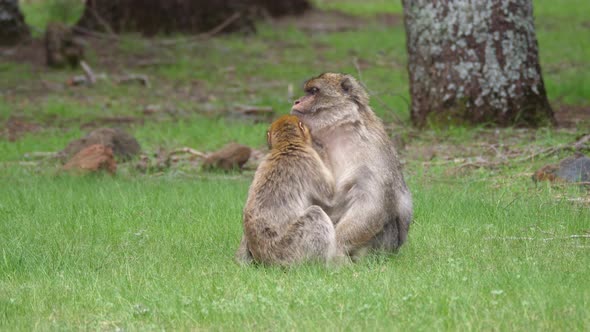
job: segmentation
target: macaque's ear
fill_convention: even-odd
[[[353,84],[352,80],[348,77],[345,77],[341,82],[341,86],[344,92],[349,93],[353,88]]]
[[[271,136],[270,131],[267,131],[267,140],[268,148],[270,149],[272,146],[271,140]]]
[[[310,129],[304,125],[300,120],[298,123],[298,126],[301,132],[302,137],[306,138],[310,136]]]

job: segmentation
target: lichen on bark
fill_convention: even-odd
[[[501,125],[519,124],[534,125],[553,121],[553,114],[547,100],[538,59],[537,42],[534,27],[531,2],[526,0],[504,0],[496,1],[474,0],[403,0],[409,58],[408,65],[412,103],[412,121],[419,126],[424,126],[429,119],[462,117],[457,121],[474,123],[489,122]],[[430,113],[442,113],[433,117]]]

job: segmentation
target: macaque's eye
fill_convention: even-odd
[[[312,87],[307,90],[308,93],[313,95],[314,94],[318,93],[319,91],[320,90],[316,87]]]

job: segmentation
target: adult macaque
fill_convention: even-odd
[[[386,251],[395,251],[405,242],[412,218],[412,198],[404,180],[396,151],[385,130],[381,121],[370,108],[368,95],[364,88],[350,75],[334,73],[325,73],[307,81],[304,86],[305,95],[294,102],[291,114],[295,115],[311,130],[315,147],[334,176],[336,187],[334,205],[330,212],[330,216],[335,225],[338,246],[355,259],[371,249]]]

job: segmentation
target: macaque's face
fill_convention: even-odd
[[[314,111],[314,104],[316,104],[316,96],[319,91],[319,88],[314,87],[306,91],[305,90],[305,95],[295,101],[290,114],[297,115],[307,115]]]
[[[327,127],[336,125],[351,121],[357,121],[359,117],[358,110],[353,94],[353,82],[350,77],[342,74],[326,73],[309,80],[304,84],[304,89],[305,95],[295,101],[291,111],[291,115],[296,115],[304,124],[310,128],[312,133],[316,133],[321,134],[322,130]]]

